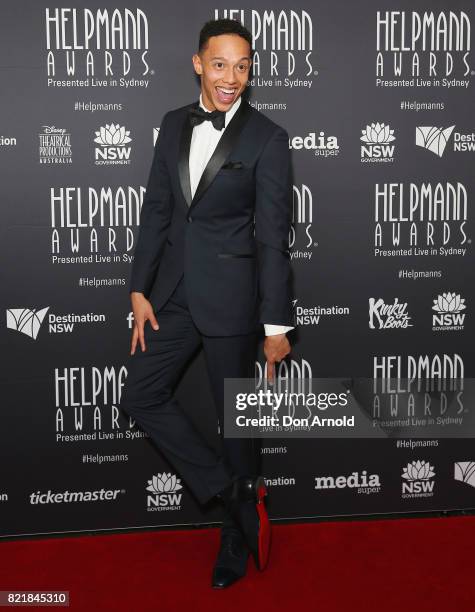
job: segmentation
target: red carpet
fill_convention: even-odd
[[[265,572],[258,572],[250,558],[247,577],[225,590],[214,590],[209,587],[211,569],[219,542],[218,528],[177,531],[144,532],[0,542],[0,590],[70,590],[70,610],[133,612],[184,610],[241,610],[256,611],[297,609],[326,612],[385,611],[426,612],[473,612],[475,608],[475,537],[475,516],[460,517],[308,523],[304,524],[273,524],[273,541],[269,564]]]

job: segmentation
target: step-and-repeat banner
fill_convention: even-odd
[[[190,59],[197,49],[199,29],[209,18],[237,18],[253,33],[255,54],[248,101],[287,130],[294,168],[294,214],[290,239],[298,329],[290,334],[292,354],[276,371],[279,382],[323,377],[424,378],[450,377],[459,383],[474,372],[473,326],[474,284],[473,228],[475,139],[474,100],[473,4],[468,2],[337,2],[305,0],[297,5],[255,1],[252,9],[204,2],[118,2],[55,4],[23,0],[2,3],[0,25],[1,115],[0,119],[2,324],[0,530],[3,536],[217,522],[222,517],[219,505],[200,508],[182,478],[120,407],[133,322],[127,287],[142,201],[161,120],[167,111],[198,99],[200,87]],[[425,417],[440,425],[440,437],[371,439],[265,439],[262,444],[263,473],[269,487],[269,512],[274,519],[465,509],[475,506],[475,451],[472,437],[445,437],[444,426],[463,427],[463,417],[475,407],[459,403],[439,401],[427,406]],[[176,392],[182,406],[219,452],[220,444],[202,353],[189,366]],[[380,390],[368,403],[368,416],[404,421],[413,416],[413,397],[407,388]],[[265,377],[261,342],[255,375]]]

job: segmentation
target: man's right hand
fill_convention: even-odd
[[[152,304],[145,297],[143,293],[139,292],[131,292],[131,300],[134,317],[134,326],[131,343],[131,355],[134,355],[137,344],[137,340],[139,340],[143,353],[146,349],[144,335],[144,326],[146,321],[149,320],[154,330],[158,330],[159,326],[155,316]]]

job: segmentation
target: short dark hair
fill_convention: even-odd
[[[238,21],[233,19],[225,18],[220,19],[213,19],[206,22],[203,26],[200,32],[199,37],[198,53],[204,50],[210,37],[225,34],[236,34],[242,37],[249,43],[251,53],[252,55],[252,36],[249,30]]]

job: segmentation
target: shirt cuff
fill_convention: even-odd
[[[264,324],[265,334],[267,336],[280,334],[285,333],[290,330],[294,329],[294,327],[292,326],[287,326],[272,324]]]

